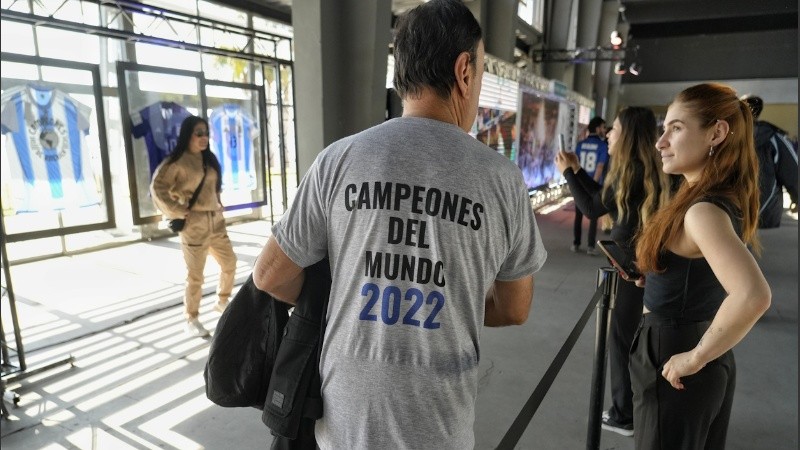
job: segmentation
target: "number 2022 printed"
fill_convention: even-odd
[[[380,287],[373,283],[367,283],[362,286],[361,294],[368,298],[359,316],[360,320],[371,321],[378,321],[378,314],[372,312],[379,300],[381,300],[380,309],[380,320],[387,325],[393,325],[397,323],[401,314],[401,304],[405,301],[410,302],[411,306],[403,317],[401,324],[422,327],[426,329],[436,329],[440,328],[440,323],[436,321],[436,317],[444,305],[445,299],[444,295],[437,291],[433,291],[425,297],[422,291],[416,288],[409,288],[403,297],[401,288],[391,285],[384,288],[382,292]],[[424,303],[429,305],[433,304],[433,307],[423,323],[415,317]]]

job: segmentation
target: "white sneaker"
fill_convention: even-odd
[[[184,326],[184,329],[186,333],[194,337],[204,337],[209,336],[209,332],[206,330],[198,319],[199,318],[194,318],[187,321]]]
[[[219,302],[217,302],[214,307],[213,309],[221,314],[222,313],[224,312],[228,305],[228,302],[223,303]]]

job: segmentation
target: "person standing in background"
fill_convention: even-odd
[[[600,117],[594,117],[588,124],[588,136],[577,144],[576,153],[580,162],[580,165],[589,177],[602,186],[604,173],[608,160],[608,145],[605,140],[605,121]],[[582,236],[583,220],[584,216],[579,207],[575,207],[575,216],[574,220],[572,252],[579,252]],[[595,247],[598,217],[590,218],[587,239],[587,254],[595,256],[601,254]]]
[[[757,96],[748,96],[743,99],[750,108],[755,122],[754,129],[755,149],[758,157],[759,167],[759,189],[760,193],[759,228],[776,228],[780,226],[784,202],[783,191],[784,187],[789,195],[791,203],[790,210],[797,212],[798,190],[798,156],[785,131],[766,121],[759,121],[758,119],[763,109],[763,100]]]
[[[588,217],[598,217],[607,213],[615,220],[610,237],[629,253],[633,254],[636,236],[657,210],[666,204],[670,195],[670,180],[661,169],[661,161],[653,150],[657,137],[657,126],[655,116],[649,108],[629,107],[622,110],[607,133],[611,164],[604,186],[600,186],[580,167],[577,155],[561,151],[555,161],[566,178],[578,208]],[[626,436],[634,435],[633,405],[630,376],[628,366],[631,343],[642,313],[643,290],[631,281],[620,280],[609,330],[609,368],[612,405],[602,416],[602,428]]]
[[[176,146],[172,152],[156,169],[150,188],[154,204],[170,219],[185,219],[185,225],[180,232],[181,246],[187,271],[184,299],[185,331],[196,338],[210,335],[198,318],[204,278],[204,269],[208,252],[216,259],[221,269],[217,291],[218,301],[214,308],[221,313],[226,307],[232,290],[237,259],[234,253],[227,232],[220,199],[221,181],[219,162],[209,149],[209,128],[205,119],[195,116],[189,116],[182,122]],[[196,190],[198,192],[193,205],[188,206]]]

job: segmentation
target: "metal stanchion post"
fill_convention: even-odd
[[[618,275],[615,269],[608,267],[598,269],[598,286],[603,285],[603,295],[597,305],[597,314],[595,347],[589,410],[587,440],[587,450],[598,450],[600,445],[601,419],[605,390],[605,380],[608,330],[611,318],[609,311],[613,309],[617,290]]]

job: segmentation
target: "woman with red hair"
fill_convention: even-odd
[[[759,252],[756,230],[758,221],[758,169],[753,137],[753,118],[747,104],[739,99],[733,89],[720,84],[700,84],[682,91],[668,108],[663,134],[656,143],[666,173],[683,175],[684,181],[670,202],[656,213],[643,229],[636,246],[637,264],[646,277],[644,281],[644,313],[631,349],[630,366],[634,403],[635,440],[637,449],[724,449],[732,404],[736,373],[732,349],[749,331],[771,304],[771,291],[748,246]]]

